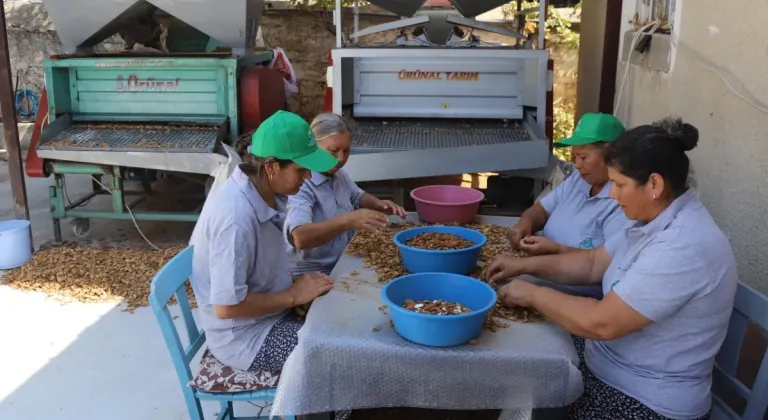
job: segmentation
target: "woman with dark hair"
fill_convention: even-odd
[[[597,249],[519,259],[500,257],[488,266],[486,274],[490,282],[498,282],[524,273],[566,284],[601,284],[605,297],[601,300],[571,296],[523,281],[513,280],[500,290],[505,304],[535,308],[574,335],[580,359],[586,392],[570,408],[570,419],[708,419],[711,405],[710,389],[714,359],[725,337],[737,286],[737,273],[735,259],[728,240],[687,184],[689,160],[686,154],[698,143],[698,129],[677,119],[668,120],[631,129],[609,146],[605,158],[613,185],[611,192],[632,223]]]
[[[308,124],[298,115],[283,111],[279,111],[260,125],[253,135],[250,153],[220,188],[206,201],[190,242],[194,246],[193,271],[190,279],[198,305],[201,323],[206,333],[206,343],[214,357],[224,364],[240,370],[278,373],[297,342],[297,333],[303,323],[290,316],[290,309],[310,302],[333,288],[331,279],[322,273],[308,273],[293,281],[282,235],[282,226],[285,216],[278,205],[277,197],[296,194],[311,171],[327,171],[337,165],[337,160],[318,147]]]

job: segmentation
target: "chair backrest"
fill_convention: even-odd
[[[177,374],[183,388],[193,378],[189,365],[205,341],[204,331],[197,328],[191,309],[187,293],[186,282],[192,274],[193,247],[191,246],[183,250],[162,267],[152,280],[149,301],[156,317],[168,348]],[[188,345],[183,345],[172,317],[168,308],[168,303],[172,296],[175,296],[188,337]]]
[[[768,330],[768,298],[750,287],[740,283],[738,288],[728,331],[724,343],[717,356],[714,371],[714,381],[716,389],[722,387],[734,392],[746,401],[746,406],[741,416],[728,406],[719,395],[713,395],[715,410],[727,418],[733,420],[762,420],[768,409],[768,349],[763,358],[755,380],[751,390],[736,377],[737,367],[740,358],[742,345],[748,325],[752,322],[764,330]]]

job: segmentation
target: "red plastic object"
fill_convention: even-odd
[[[423,221],[429,223],[458,223],[462,224],[471,222],[477,215],[480,204],[485,198],[483,192],[470,188],[448,185],[432,185],[413,189],[410,194],[414,201],[419,218]]]
[[[246,67],[241,72],[239,84],[239,101],[240,133],[247,133],[256,129],[261,123],[279,110],[286,110],[286,103],[283,77],[279,72],[273,69],[262,67]]]
[[[42,130],[47,124],[48,107],[47,100],[47,93],[45,88],[43,88],[41,95],[32,135],[25,162],[25,168],[27,176],[41,178],[47,177],[44,171],[44,161],[37,155],[36,150],[37,145],[41,136]]]

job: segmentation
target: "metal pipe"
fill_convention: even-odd
[[[82,197],[69,205],[65,207],[65,210],[70,210],[79,207],[94,197],[98,195],[104,194],[100,191],[94,191]]]
[[[129,212],[115,213],[108,211],[71,210],[73,211],[66,211],[63,218],[107,219],[116,220],[131,220],[133,215],[134,220],[158,221],[196,222],[200,214],[180,213],[152,212],[135,212],[131,215]]]
[[[354,33],[357,33],[359,30],[359,0],[354,0],[353,6],[354,8]],[[354,41],[356,42],[360,39],[358,37],[354,37]]]
[[[111,175],[111,171],[97,165],[78,163],[60,162],[49,162],[48,164],[51,172],[61,174],[74,174],[97,175]]]
[[[6,25],[5,4],[0,5],[0,113],[2,117],[4,138],[8,155],[9,173],[11,181],[12,194],[14,205],[14,214],[17,219],[30,219],[21,151],[15,107],[15,99],[9,54]],[[30,228],[30,240],[32,239]]]
[[[336,0],[334,20],[336,33],[336,48],[342,48],[342,0]],[[341,63],[339,63],[339,67],[341,67]]]
[[[545,49],[545,33],[547,18],[548,0],[541,0],[540,3],[538,35],[538,49],[542,50]]]

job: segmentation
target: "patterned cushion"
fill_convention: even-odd
[[[216,359],[210,351],[206,349],[201,360],[199,372],[189,385],[201,391],[213,393],[223,393],[246,392],[277,387],[280,373],[266,372],[257,372],[235,369],[225,365]]]

